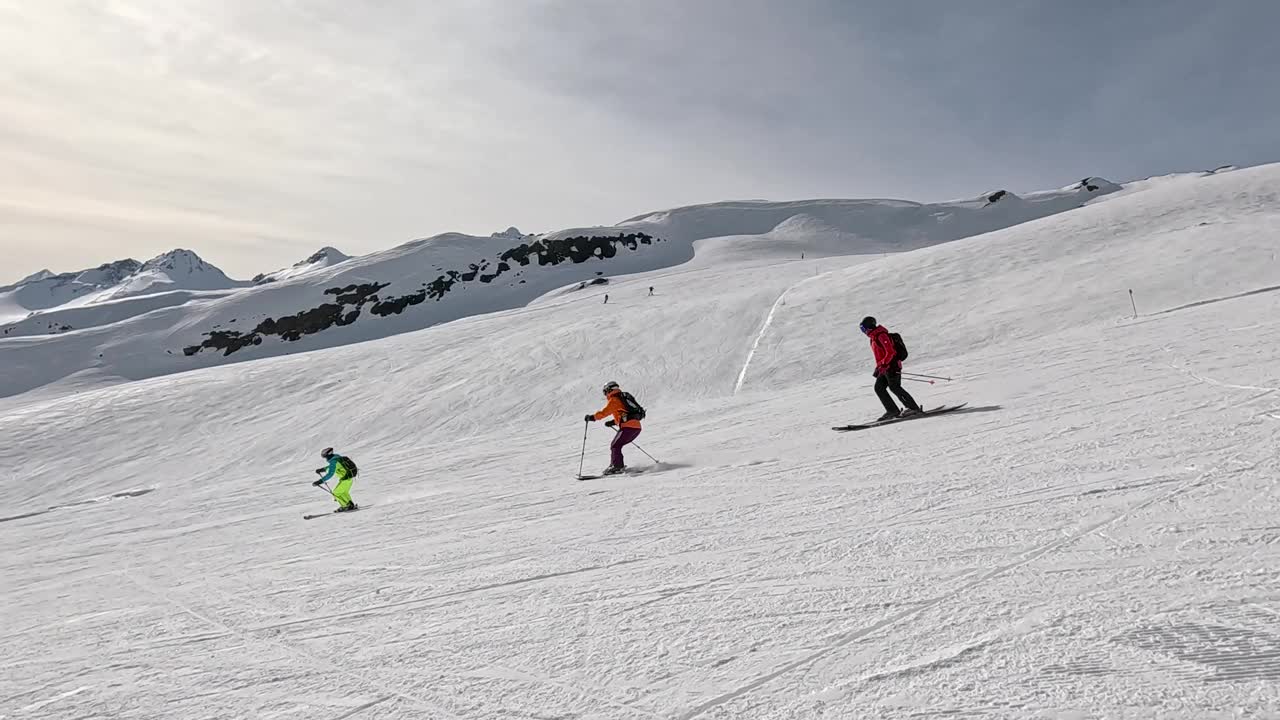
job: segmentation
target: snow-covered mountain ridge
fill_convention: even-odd
[[[562,298],[620,277],[682,266],[687,269],[790,258],[872,255],[906,251],[977,235],[1074,209],[1119,190],[1120,186],[1100,178],[1089,178],[1057,190],[1020,195],[1000,190],[973,198],[940,203],[828,199],[779,202],[758,201],[713,203],[644,214],[613,226],[570,229],[530,236],[513,227],[485,238],[449,232],[353,259],[328,247],[289,268],[239,283],[187,251],[176,251],[147,262],[88,296],[0,326],[0,343],[38,335],[65,334],[54,352],[65,359],[9,389],[19,393],[95,367],[110,357],[113,376],[139,377],[369,340],[481,314],[524,306],[549,294]],[[26,353],[30,345],[10,347],[11,352]],[[192,358],[187,363],[172,363],[173,356]]]
[[[9,320],[7,324],[0,325],[0,335],[29,333],[32,326],[38,327],[42,323],[57,325],[63,319],[56,315],[59,311],[96,305],[128,298],[177,290],[197,291],[233,289],[247,284],[229,279],[221,270],[206,262],[191,250],[175,249],[141,263],[131,258],[104,264],[88,270],[57,274],[44,270],[14,284],[0,288],[0,321]],[[41,319],[24,327],[15,327],[15,321],[31,318],[35,315],[44,315]]]

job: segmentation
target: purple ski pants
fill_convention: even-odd
[[[639,428],[627,428],[623,427],[615,436],[611,443],[611,465],[614,467],[620,467],[624,466],[622,448],[636,439],[641,432]]]

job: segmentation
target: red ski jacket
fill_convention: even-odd
[[[900,372],[902,363],[898,360],[895,346],[888,330],[883,326],[876,326],[868,335],[876,364],[875,371],[879,374],[891,369]]]

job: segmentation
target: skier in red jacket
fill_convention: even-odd
[[[874,317],[869,316],[864,318],[860,324],[860,329],[869,338],[876,364],[873,375],[877,379],[874,388],[886,411],[877,421],[883,421],[922,412],[921,408],[911,395],[902,387],[902,365],[897,356],[897,350],[888,330],[877,323]],[[906,408],[900,411],[889,394],[890,389],[901,401]]]

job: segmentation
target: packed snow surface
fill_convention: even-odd
[[[70,383],[0,401],[0,442],[13,479],[0,526],[6,618],[0,715],[9,718],[843,718],[1280,718],[1280,262],[1280,165],[1167,182],[990,233],[890,254],[805,257],[765,249],[758,238],[770,218],[742,225],[749,242],[712,244],[719,261],[655,267],[532,304],[356,344],[127,381]],[[870,313],[906,338],[910,371],[953,379],[907,386],[925,406],[967,401],[965,411],[843,435],[829,426],[877,417],[868,346],[856,323]],[[644,431],[625,456],[639,474],[577,482],[585,413],[599,409],[608,379],[633,392],[649,410]],[[334,505],[311,481],[329,444],[359,461],[358,512],[303,520]],[[586,426],[586,470],[605,466],[609,429]],[[811,211],[779,233],[831,222]],[[696,223],[675,212],[647,223]]]

